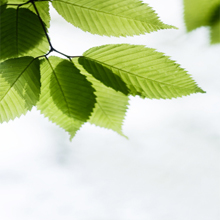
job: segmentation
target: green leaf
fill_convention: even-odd
[[[7,6],[8,5],[6,5],[8,1],[6,0],[0,0],[0,14],[2,14],[5,10]]]
[[[8,0],[0,0],[0,6],[7,4]]]
[[[35,1],[35,4],[40,16],[42,20],[48,29],[50,26],[50,20],[51,20],[49,12],[49,1]],[[34,8],[32,3],[30,3],[21,7],[26,8],[30,10],[34,13],[37,14]]]
[[[22,4],[28,1],[26,0],[8,0],[8,4]]]
[[[51,20],[49,12],[49,1],[36,1],[34,2],[36,6],[41,18],[48,29],[50,26],[50,20]],[[21,6],[22,8],[26,8],[28,9],[37,15],[37,14],[34,8],[32,3],[29,3]],[[7,3],[14,4],[22,4],[28,1],[26,0],[9,0],[9,2]],[[9,6],[12,7],[14,6]]]
[[[211,44],[220,43],[220,2],[219,5],[216,9],[216,10],[213,15],[210,22],[211,28],[211,34],[210,32],[211,38]]]
[[[211,44],[213,44],[220,43],[220,20],[211,26]]]
[[[63,18],[75,26],[80,28],[85,31],[95,34],[110,36],[129,36],[138,35],[155,31],[162,29],[175,28],[173,26],[162,23],[153,9],[147,4],[139,0],[92,0],[53,0],[52,3],[53,6]]]
[[[38,109],[53,122],[55,123],[64,129],[70,134],[71,138],[75,135],[76,131],[80,128],[82,124],[88,120],[94,107],[95,103],[95,99],[94,90],[91,85],[91,83],[87,81],[85,76],[82,75],[72,62],[56,57],[49,57],[49,59],[45,58],[41,64],[41,93],[39,102],[37,105]]]
[[[31,108],[35,105],[39,98],[40,84],[40,76],[39,61],[31,57],[23,57],[21,58],[10,59],[0,63],[0,118],[0,122],[8,121],[17,117],[19,117],[23,114],[26,114],[27,111],[33,109]]]
[[[13,58],[23,56],[27,56],[27,55],[36,57],[45,54],[49,49],[49,45],[43,29],[39,20],[36,14],[27,9],[20,8],[16,9],[12,8],[7,8],[4,13],[0,15],[0,24],[1,28],[0,41],[0,60],[4,60],[9,58]]]
[[[219,8],[220,4],[220,0],[184,0],[184,9],[185,7],[184,13],[184,17],[187,29],[187,31],[190,31],[199,27],[204,26],[210,26],[210,22],[212,22],[213,17],[216,13],[216,10]]]
[[[92,85],[95,90],[95,95],[97,96],[96,101],[95,107],[89,121],[92,124],[109,129],[111,129],[123,136],[126,137],[122,132],[122,126],[125,115],[127,109],[129,97],[123,94],[124,93],[118,92],[116,91],[111,88],[107,87],[99,81],[95,79],[92,75],[88,74],[86,70],[78,63],[78,59],[74,57],[73,61],[77,68],[80,69],[81,73],[86,76],[88,80],[92,83]]]
[[[162,53],[155,51],[154,49],[148,48],[142,45],[118,44],[114,45],[105,45],[92,48],[85,52],[82,57],[79,58],[79,63],[91,74],[106,85],[107,84],[113,88],[120,87],[117,78],[120,77],[125,83],[130,91],[130,94],[135,95],[140,95],[141,97],[154,98],[158,99],[161,98],[165,99],[168,98],[179,97],[193,93],[204,92],[203,90],[199,88],[189,74],[177,64]],[[103,77],[105,73],[100,66],[107,68],[112,72],[111,76]]]
[[[115,75],[111,68],[109,68],[109,67],[102,64],[103,63],[96,62],[96,60],[88,59],[85,57],[83,57],[79,59],[80,63],[81,64],[85,67],[84,68],[87,72],[92,74],[93,76],[94,77],[99,80],[103,83],[108,87],[110,87],[117,91],[119,91],[127,95],[129,94],[129,90],[125,82],[116,74]]]

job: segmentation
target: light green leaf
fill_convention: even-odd
[[[39,98],[40,84],[40,76],[39,61],[31,57],[24,57],[20,58],[10,59],[1,63],[0,64],[0,122],[8,121],[17,117],[19,117],[24,114],[29,110],[35,105]]]
[[[119,77],[124,81],[130,91],[130,94],[135,95],[140,95],[141,97],[154,98],[158,99],[161,98],[165,99],[168,98],[179,97],[193,93],[204,92],[203,90],[199,88],[189,74],[177,64],[162,53],[158,52],[153,49],[140,45],[119,44],[113,45],[105,45],[92,48],[85,52],[82,57],[79,58],[79,63],[91,74],[106,85],[113,87],[111,88],[120,87],[120,84],[117,79]],[[103,76],[105,72],[100,66],[107,68],[113,73],[107,77]]]
[[[36,14],[27,9],[20,8],[16,9],[12,8],[7,8],[4,13],[0,15],[0,24],[1,28],[0,41],[0,60],[4,60],[9,58],[13,58],[21,56],[27,56],[27,55],[35,57],[45,54],[49,49],[49,45],[43,29],[39,20]]]
[[[85,31],[95,34],[111,36],[129,36],[138,35],[155,31],[162,29],[175,28],[173,26],[162,23],[153,9],[147,4],[139,0],[92,0],[53,0],[52,3],[53,7],[57,10],[60,15],[62,16],[69,22],[75,26],[80,28]]]
[[[8,4],[22,4],[28,1],[26,0],[8,0]]]
[[[95,103],[95,99],[94,90],[91,85],[91,83],[87,81],[85,76],[82,75],[72,62],[56,57],[49,57],[49,59],[45,58],[41,64],[41,93],[39,102],[36,107],[46,116],[52,121],[64,129],[70,134],[71,138],[75,135],[76,131],[80,128],[82,124],[88,120],[94,107]]]
[[[118,92],[109,87],[107,87],[99,81],[95,79],[92,75],[88,74],[86,70],[78,63],[78,59],[74,57],[73,61],[77,68],[80,69],[81,73],[86,76],[88,80],[92,83],[92,85],[95,90],[95,95],[97,96],[96,101],[95,107],[89,121],[92,124],[109,129],[111,129],[123,136],[126,137],[122,132],[122,126],[125,115],[127,109],[129,97],[120,92]]]
[[[220,5],[220,0],[184,0],[184,17],[187,29],[187,31],[190,31],[199,27],[204,26],[209,26],[211,21],[212,21],[213,16]]]
[[[211,44],[213,44],[220,43],[220,20],[211,26]]]

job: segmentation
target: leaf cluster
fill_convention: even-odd
[[[8,121],[24,114],[35,106],[50,120],[67,131],[72,138],[84,123],[87,122],[113,130],[124,136],[122,132],[122,125],[128,105],[129,95],[153,99],[169,99],[189,95],[193,93],[204,92],[195,82],[186,71],[168,57],[152,48],[147,48],[142,45],[118,44],[104,45],[92,48],[84,52],[82,56],[70,56],[56,50],[52,44],[47,31],[50,25],[49,2],[44,0],[1,0],[0,9],[0,25],[1,29],[0,44],[0,122]],[[52,0],[52,5],[62,17],[75,26],[93,34],[112,36],[132,36],[175,27],[163,23],[155,12],[149,5],[138,0]],[[66,59],[49,55],[53,51],[65,57]]]

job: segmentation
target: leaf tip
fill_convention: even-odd
[[[206,91],[205,91],[200,88],[199,87],[198,92],[202,93],[206,93]]]

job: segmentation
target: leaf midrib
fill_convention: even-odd
[[[73,118],[71,112],[70,113],[70,108],[68,104],[67,100],[61,86],[58,79],[56,75],[56,73],[52,65],[49,60],[48,58],[47,60],[49,64],[56,79],[57,83],[60,88],[60,90],[63,96],[67,106],[68,110],[68,117]]]
[[[168,86],[175,87],[175,88],[179,88],[184,89],[189,88],[191,87],[185,87],[174,85],[167,83],[151,79],[149,79],[149,78],[138,75],[138,76],[131,72],[129,72],[125,70],[119,68],[103,62],[93,59],[89,57],[83,56],[84,57],[87,59],[90,59],[88,60],[94,61],[102,65],[111,67],[111,68],[116,69],[120,71],[125,72],[129,75],[129,74],[137,78],[139,77],[147,80],[152,81],[156,83],[161,84]]]
[[[108,119],[110,123],[112,126],[113,127],[117,130],[117,125],[115,125],[115,124],[112,120],[106,113],[103,109],[101,105],[99,103],[97,99],[97,103],[100,108],[105,115]]]
[[[19,79],[21,76],[27,69],[32,63],[35,59],[33,59],[28,65],[19,75],[14,82],[10,87],[5,94],[1,99],[0,102],[2,101],[9,92],[11,89]]]

